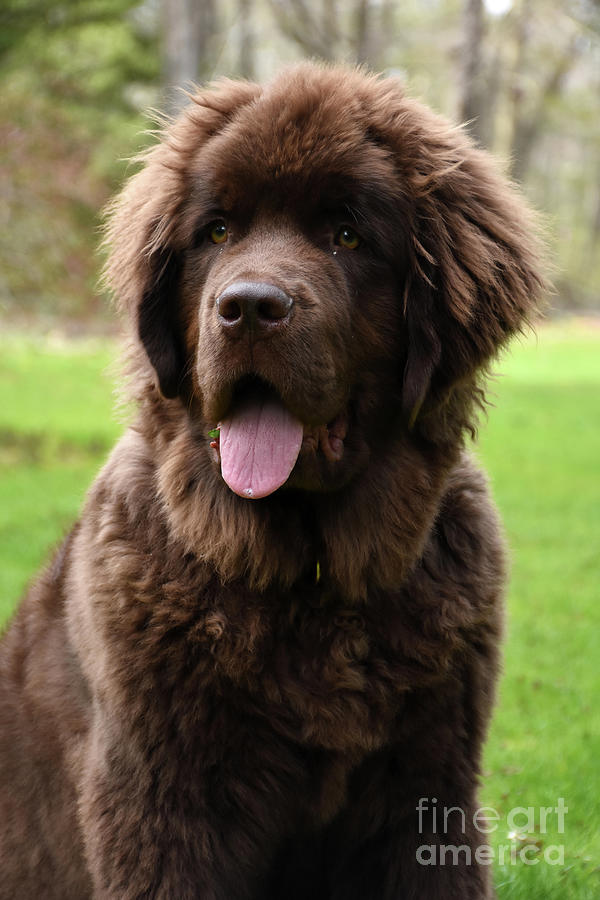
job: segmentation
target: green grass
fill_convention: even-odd
[[[9,614],[26,584],[70,527],[84,498],[85,492],[121,429],[113,413],[112,385],[106,371],[116,349],[107,342],[65,342],[57,338],[43,341],[12,335],[0,339],[0,621]]]
[[[512,571],[504,674],[498,707],[487,746],[482,800],[500,812],[496,843],[508,845],[506,816],[514,807],[554,807],[561,796],[568,807],[564,835],[556,832],[557,816],[548,816],[548,834],[534,836],[543,843],[536,865],[510,864],[495,870],[500,897],[523,900],[559,900],[600,897],[600,714],[597,701],[600,688],[600,329],[591,321],[545,327],[536,338],[516,346],[499,367],[503,373],[494,386],[496,406],[481,434],[480,454],[490,474],[496,499],[502,512],[512,552]],[[551,866],[545,863],[543,853],[551,845],[565,845],[565,866]]]
[[[511,847],[507,817],[514,807],[533,807],[539,824],[539,807],[554,807],[561,796],[568,807],[564,834],[556,833],[557,817],[549,814],[547,835],[530,828],[526,839],[541,842],[534,865],[508,863],[494,868],[500,900],[591,900],[600,894],[600,713],[597,702],[600,691],[600,330],[592,321],[544,326],[537,338],[518,344],[498,368],[504,373],[494,384],[495,405],[482,429],[479,453],[489,472],[507,530],[513,561],[503,682],[486,754],[481,803],[494,808],[500,817],[494,839],[496,846]],[[116,349],[109,343],[36,342],[29,337],[0,338],[0,618],[8,615],[29,578],[72,522],[94,475],[121,429],[112,410],[111,382],[104,373]],[[554,845],[564,846],[564,865],[548,865],[543,856]]]

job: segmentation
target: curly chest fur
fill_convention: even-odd
[[[433,616],[427,610],[414,608],[409,593],[373,596],[366,605],[351,607],[320,584],[303,584],[284,594],[275,590],[256,594],[237,581],[225,586],[212,579],[200,593],[168,597],[176,587],[164,587],[165,603],[150,609],[136,602],[135,622],[131,621],[129,652],[136,652],[135,669],[156,700],[157,691],[172,699],[177,694],[177,706],[189,712],[195,706],[200,720],[202,697],[213,696],[222,711],[267,722],[283,737],[307,746],[360,755],[378,748],[389,739],[391,726],[401,713],[404,695],[412,688],[424,686],[443,672],[458,641],[444,626],[438,610]],[[167,709],[176,711],[170,698]]]

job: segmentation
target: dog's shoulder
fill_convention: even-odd
[[[449,475],[440,504],[422,555],[403,588],[403,593],[430,621],[434,630],[444,639],[452,638],[459,642],[484,640],[496,641],[502,628],[503,596],[506,581],[507,555],[506,540],[487,477],[470,454],[464,453]]]

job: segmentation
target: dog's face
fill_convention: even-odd
[[[419,411],[446,403],[458,384],[473,383],[474,373],[521,322],[538,284],[519,207],[477,150],[421,107],[404,99],[397,86],[352,72],[303,65],[265,88],[228,83],[199,97],[122,196],[110,232],[114,252],[108,276],[135,317],[141,341],[165,398],[185,397],[188,407],[199,411],[205,444],[232,490],[246,498],[261,498],[284,486],[323,491],[339,489],[379,455],[398,432],[412,430]]]
[[[281,112],[277,130],[269,132],[270,113],[245,112],[227,130],[202,147],[196,159],[198,192],[189,199],[187,231],[195,237],[182,254],[181,289],[186,351],[193,356],[193,379],[209,427],[221,426],[214,456],[231,488],[245,497],[262,497],[283,485],[331,491],[345,482],[368,460],[371,442],[376,442],[394,424],[389,394],[399,394],[398,363],[401,353],[401,317],[397,297],[406,256],[406,231],[394,227],[398,206],[395,169],[383,150],[368,141],[357,126],[344,136],[342,149],[334,118],[319,119],[319,109],[307,114],[294,104]]]

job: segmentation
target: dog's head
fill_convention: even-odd
[[[342,486],[401,433],[423,440],[453,443],[471,419],[478,374],[536,306],[541,288],[531,217],[511,187],[495,171],[487,155],[473,148],[464,134],[404,95],[398,83],[349,70],[304,64],[288,71],[266,87],[225,81],[199,95],[146,158],[146,165],[130,182],[115,204],[108,232],[112,253],[107,269],[109,281],[135,329],[162,396],[188,408],[231,489],[242,496],[258,498],[286,485],[327,491]]]

